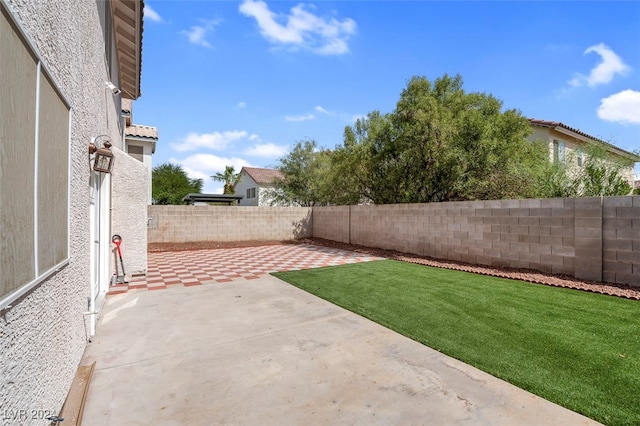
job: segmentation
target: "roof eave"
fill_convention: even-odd
[[[572,128],[562,123],[554,122],[549,122],[545,123],[535,119],[529,119],[530,124],[541,127],[549,128],[587,143],[599,143],[604,145],[606,149],[615,154],[628,159],[634,162],[640,162],[640,156],[634,153],[627,151],[612,144],[582,132],[577,132]]]
[[[118,60],[120,79],[120,89],[124,97],[131,99],[137,99],[141,94],[140,88],[141,74],[143,16],[144,0],[112,0],[112,9],[114,25],[115,40]]]

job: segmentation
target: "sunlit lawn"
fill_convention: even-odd
[[[279,273],[275,276],[311,293],[370,319],[413,339],[551,401],[608,425],[640,425],[640,302],[568,289],[557,288],[388,260],[332,267]]]

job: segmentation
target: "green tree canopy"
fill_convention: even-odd
[[[530,143],[527,139],[532,130],[528,121],[517,109],[503,110],[502,102],[490,94],[464,91],[462,77],[445,75],[432,82],[423,77],[412,77],[402,92],[394,110],[386,114],[374,111],[345,128],[343,143],[332,151],[318,149],[315,140],[298,142],[294,149],[280,160],[284,179],[280,186],[279,198],[302,205],[374,203],[380,204],[488,199],[538,198],[628,194],[631,189],[624,179],[623,169],[630,166],[622,160],[618,162],[596,142],[592,143],[583,165],[577,169],[571,162],[549,162],[549,146],[545,141]]]
[[[153,203],[165,205],[171,204],[175,205],[184,204],[182,198],[190,193],[201,193],[203,183],[202,179],[190,179],[179,164],[164,163],[153,168],[152,173],[152,193]]]
[[[283,173],[284,179],[275,183],[275,187],[270,193],[270,197],[275,204],[291,204],[303,206],[308,206],[334,204],[350,204],[357,203],[358,199],[349,188],[353,180],[352,174],[343,172],[338,163],[333,160],[335,153],[327,149],[319,148],[315,140],[305,140],[297,142],[293,149],[285,156],[280,159],[280,165],[276,168]]]
[[[527,119],[515,110],[502,111],[502,103],[492,95],[464,92],[462,77],[445,75],[432,83],[423,77],[413,77],[402,92],[395,110],[387,115],[375,111],[345,129],[344,144],[338,148],[334,157],[334,165],[353,172],[355,189],[360,197],[376,203],[423,202],[524,197],[533,195],[535,191],[532,182],[539,171],[535,167],[545,155],[543,147],[525,141],[530,129]]]
[[[632,167],[632,161],[621,157],[615,157],[608,153],[604,146],[599,141],[591,141],[587,147],[582,165],[578,166],[575,158],[571,155],[562,162],[551,164],[544,173],[540,186],[540,197],[577,197],[600,196],[616,196],[629,195],[632,191],[632,182],[627,182],[624,176],[624,169]]]
[[[241,180],[243,176],[239,173],[235,173],[235,170],[233,166],[226,166],[224,172],[222,173],[219,172],[210,177],[216,181],[224,182],[223,194],[235,194],[235,187]]]

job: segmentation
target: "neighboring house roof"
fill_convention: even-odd
[[[239,196],[227,194],[209,194],[191,193],[183,197],[183,201],[193,204],[196,202],[213,202],[226,203],[232,205],[237,203],[244,196]]]
[[[144,1],[118,0],[111,0],[113,17],[116,48],[117,52],[120,76],[119,87],[125,97],[132,99],[136,99],[141,95],[140,88],[141,73],[142,45],[143,17]]]
[[[156,127],[140,125],[134,124],[126,127],[125,132],[125,137],[134,137],[148,139],[156,141],[158,140],[158,132]]]
[[[275,181],[283,180],[284,176],[279,170],[264,168],[246,167],[242,167],[241,172],[243,171],[255,181],[256,183],[264,185],[269,185],[275,183]]]
[[[561,122],[529,118],[530,125],[554,129],[558,131],[575,137],[584,141],[595,141],[604,144],[608,149],[617,154],[628,158],[639,163],[640,159],[640,156],[590,135],[578,129],[568,126]]]

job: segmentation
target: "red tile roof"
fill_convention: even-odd
[[[138,137],[147,139],[158,140],[158,132],[156,127],[147,126],[141,125],[135,125],[127,126],[125,132],[125,136]]]
[[[622,155],[630,157],[635,161],[640,161],[640,157],[635,154],[618,147],[586,133],[578,129],[568,126],[561,122],[529,118],[528,120],[532,125],[550,128],[561,128],[567,130],[590,140],[599,142],[601,143]]]
[[[278,170],[265,168],[244,167],[240,170],[243,171],[253,179],[256,183],[261,184],[272,184],[276,181],[284,179],[284,175]]]

